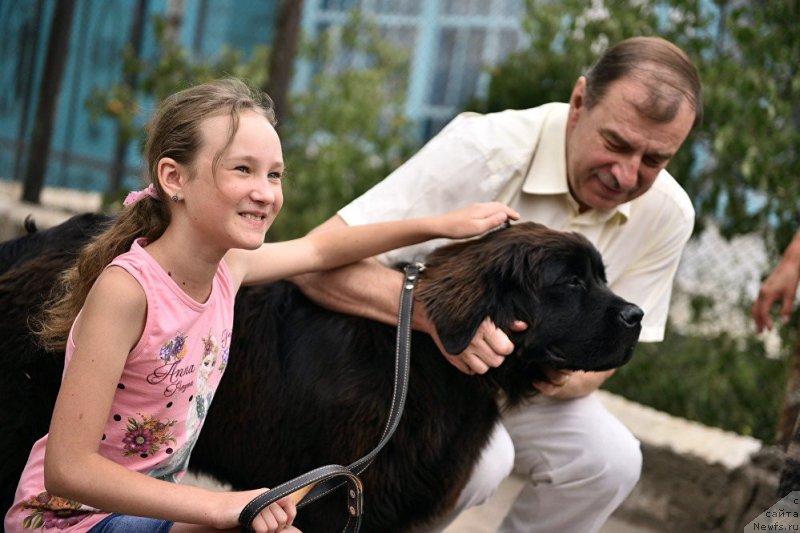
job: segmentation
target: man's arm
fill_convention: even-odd
[[[403,279],[402,273],[383,265],[373,258],[337,269],[307,274],[292,278],[304,294],[320,306],[339,312],[359,316],[396,326],[399,300]],[[485,373],[491,367],[498,367],[513,350],[513,345],[504,332],[498,328],[488,319],[483,322],[469,346],[462,354],[447,354],[422,304],[415,302],[412,328],[429,334],[450,363],[466,373]],[[336,215],[316,228],[312,232],[324,231],[347,223],[342,218]],[[522,329],[526,327],[521,321],[514,327]]]
[[[320,306],[336,311],[367,318],[388,324],[396,324],[396,315],[403,278],[402,273],[384,266],[375,259],[372,258],[331,270],[315,272],[293,277],[292,281],[298,285],[304,294]],[[341,217],[335,215],[310,232],[315,233],[347,225]],[[427,332],[425,321],[420,319],[418,309],[415,305],[414,328]]]

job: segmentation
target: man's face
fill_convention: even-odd
[[[660,123],[646,117],[636,109],[645,107],[650,91],[641,81],[631,77],[621,79],[610,85],[605,96],[590,109],[585,106],[585,78],[581,77],[576,84],[571,97],[566,139],[567,174],[571,193],[583,209],[611,209],[644,194],[653,184],[658,174],[669,162],[690,132],[696,113],[684,98],[674,119],[667,123]]]

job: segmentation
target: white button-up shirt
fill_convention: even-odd
[[[581,232],[598,248],[603,257],[610,288],[623,297],[639,305],[645,312],[640,340],[654,342],[663,339],[673,281],[683,249],[693,230],[694,209],[686,193],[668,172],[662,170],[650,190],[638,198],[610,210],[591,209],[583,213],[569,191],[566,170],[566,149],[565,140],[568,104],[553,103],[526,110],[511,110],[490,114],[461,113],[415,155],[374,187],[339,211],[339,215],[350,225],[440,214],[475,202],[504,201],[520,212],[522,219],[537,222],[558,230]],[[433,248],[444,243],[442,239],[389,252],[380,258],[386,264],[423,259]]]

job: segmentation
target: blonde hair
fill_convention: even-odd
[[[238,129],[240,114],[244,111],[254,111],[260,113],[274,126],[276,122],[272,101],[265,93],[255,90],[239,79],[227,78],[205,83],[180,91],[164,99],[148,125],[145,152],[149,177],[158,197],[145,196],[122,211],[110,226],[82,249],[75,263],[62,274],[49,301],[44,307],[40,317],[33,326],[43,347],[53,351],[63,350],[73,323],[95,281],[110,262],[119,255],[128,251],[135,239],[143,237],[151,241],[159,238],[170,224],[171,217],[167,196],[158,180],[157,171],[159,161],[166,156],[191,169],[203,142],[201,124],[205,119],[227,113],[230,118],[229,136],[225,146],[215,155],[212,171],[216,170],[220,158],[232,141]]]

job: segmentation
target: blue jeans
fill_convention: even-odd
[[[171,528],[174,522],[156,519],[116,514],[112,514],[89,530],[89,533],[167,533]]]

